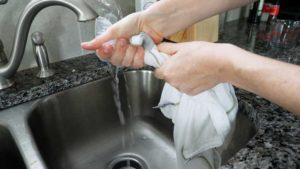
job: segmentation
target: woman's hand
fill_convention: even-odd
[[[225,3],[221,3],[217,0],[213,0],[209,1],[205,0],[188,0],[184,1],[180,0],[165,0],[163,1],[159,1],[150,6],[147,10],[129,15],[112,26],[102,35],[89,42],[82,43],[82,48],[89,50],[95,50],[97,54],[101,59],[109,61],[116,65],[139,67],[143,66],[144,56],[143,58],[144,52],[142,47],[136,47],[132,46],[128,43],[128,39],[132,36],[141,32],[144,32],[151,36],[153,40],[157,43],[161,41],[162,37],[166,37],[183,29],[199,21],[229,9],[243,5],[252,2],[252,0],[231,0]],[[104,43],[115,38],[117,41],[115,49],[112,46]]]
[[[103,34],[97,37],[89,42],[85,42],[81,44],[82,48],[89,50],[95,50],[97,54],[101,59],[109,61],[113,64],[119,66],[135,67],[136,68],[144,66],[144,48],[140,47],[133,46],[129,44],[129,38],[132,36],[141,32],[145,32],[151,36],[155,42],[159,43],[162,39],[161,34],[157,32],[150,26],[146,23],[145,19],[143,12],[140,12],[129,15],[113,25]],[[114,48],[111,44],[104,43],[114,39],[117,40]]]
[[[226,73],[230,71],[231,66],[229,57],[223,57],[222,53],[224,54],[228,45],[222,44],[218,44],[206,42],[191,42],[187,43],[180,43],[176,44],[170,43],[163,43],[158,46],[160,51],[169,54],[171,57],[164,62],[162,66],[155,71],[156,77],[163,79],[170,84],[180,90],[180,91],[190,95],[195,95],[216,85],[219,83],[224,82],[226,78]]]

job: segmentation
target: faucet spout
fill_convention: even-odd
[[[24,53],[29,32],[32,22],[37,14],[43,9],[50,6],[63,6],[72,10],[77,16],[79,22],[88,21],[94,19],[98,16],[93,9],[87,4],[82,0],[32,0],[25,8],[19,20],[15,36],[13,48],[11,53],[10,58],[7,64],[0,66],[0,79],[8,79],[12,77],[17,70],[20,64],[23,57]],[[0,86],[1,88],[1,81]]]

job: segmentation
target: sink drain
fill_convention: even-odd
[[[107,169],[148,169],[145,162],[140,157],[133,155],[122,155],[117,157],[109,163]]]

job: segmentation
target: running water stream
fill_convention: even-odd
[[[114,102],[116,106],[119,119],[122,129],[123,132],[122,133],[120,136],[120,141],[122,148],[129,150],[133,146],[134,142],[134,135],[132,131],[130,129],[130,123],[128,123],[128,119],[131,117],[132,117],[132,113],[131,109],[130,102],[129,98],[127,96],[127,100],[125,103],[127,102],[129,116],[130,116],[129,118],[125,119],[125,115],[123,110],[122,109],[121,97],[120,92],[120,88],[119,73],[121,69],[110,64],[109,65],[109,71],[112,77],[112,79],[111,86],[112,84]],[[128,85],[126,81],[126,76],[122,71],[122,74],[124,77],[125,82],[126,94],[128,96]],[[126,122],[127,119],[127,124]]]
[[[109,70],[113,78],[112,83],[111,83],[114,95],[114,97],[113,95],[114,100],[117,110],[117,114],[118,114],[121,125],[125,125],[126,124],[124,112],[123,113],[122,108],[120,96],[119,83],[119,79],[118,75],[119,69],[118,67],[114,67],[113,65],[109,64]]]
[[[130,148],[134,143],[134,135],[130,129],[130,123],[128,123],[129,118],[134,117],[133,116],[130,104],[130,99],[128,93],[128,85],[126,81],[126,75],[121,72],[124,77],[125,87],[125,92],[128,94],[125,94],[127,97],[125,102],[121,102],[119,75],[121,69],[112,65],[108,63],[109,72],[112,78],[111,84],[113,92],[113,97],[115,105],[117,109],[117,114],[123,131],[120,136],[120,140],[123,148]],[[98,36],[105,32],[109,26],[121,19],[123,16],[121,8],[118,3],[113,0],[98,0],[99,9],[98,13],[102,14],[96,19],[95,23],[93,22],[91,23],[96,25],[94,26],[89,26],[90,28],[94,27],[95,31],[87,30],[87,24],[78,24],[79,34],[79,38],[81,42],[90,40],[89,34],[91,32],[95,32],[95,35]],[[128,109],[128,115],[130,117],[125,119],[125,114],[121,106],[127,111]],[[114,46],[115,40],[110,40],[112,41],[106,42]],[[86,54],[86,51],[81,50],[81,54]],[[121,105],[126,104],[128,105]]]
[[[119,68],[114,66],[110,64],[108,64],[109,66],[109,72],[113,79],[112,82],[112,87],[114,95],[113,97],[117,110],[117,114],[118,114],[121,125],[125,125],[126,121],[125,120],[125,116],[123,110],[122,112],[122,107],[120,98],[119,83],[119,79],[118,74],[119,72]],[[80,42],[88,41],[86,34],[87,31],[86,30],[88,26],[88,24],[86,23],[78,23],[78,31]],[[84,51],[82,48],[81,50],[81,55],[87,54],[87,51]],[[128,104],[129,108],[130,110],[130,106]],[[125,86],[127,87],[126,89],[129,87]]]

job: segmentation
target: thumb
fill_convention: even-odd
[[[163,53],[165,53],[171,56],[171,55],[175,55],[173,54],[177,53],[177,45],[179,44],[173,43],[165,42],[158,45],[158,47],[159,51]]]
[[[89,50],[95,50],[101,47],[104,43],[114,39],[116,37],[114,37],[112,32],[111,29],[108,29],[106,32],[99,36],[98,36],[94,39],[88,42],[85,42],[81,43],[81,47],[84,49]]]

